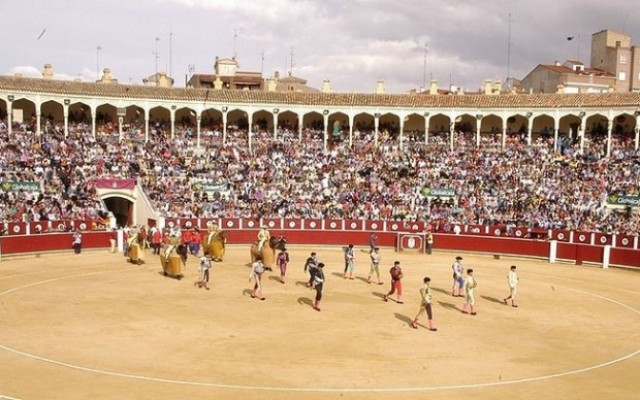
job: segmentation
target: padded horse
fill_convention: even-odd
[[[145,257],[145,253],[144,236],[139,233],[135,233],[129,238],[128,245],[128,251],[129,261],[136,264],[140,265],[144,263]]]
[[[227,231],[222,230],[215,231],[209,232],[205,238],[204,243],[204,252],[208,252],[211,256],[213,261],[219,262],[223,261],[227,239]]]
[[[188,249],[186,245],[180,243],[179,238],[172,238],[167,246],[160,254],[160,260],[163,270],[164,276],[168,276],[173,277],[179,280],[183,277],[182,269],[186,264]]]
[[[258,243],[257,241],[252,244],[250,251],[251,259],[252,265],[257,259],[261,259],[267,270],[271,270],[276,267],[275,263],[276,259],[276,250],[281,250],[285,248],[286,242],[285,238],[282,236],[278,237],[271,237],[269,241],[265,242],[260,252],[258,249]]]

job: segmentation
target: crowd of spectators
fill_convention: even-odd
[[[450,152],[450,135],[443,133],[431,133],[426,146],[423,132],[406,133],[402,150],[395,134],[381,130],[376,147],[372,131],[354,130],[354,144],[350,149],[346,138],[331,140],[327,151],[323,149],[322,130],[307,128],[298,142],[298,131],[282,128],[276,134],[256,127],[249,150],[247,130],[234,127],[228,129],[226,147],[221,144],[222,133],[218,127],[202,127],[201,147],[197,147],[194,127],[187,123],[178,123],[174,140],[169,135],[170,126],[162,122],[150,123],[150,142],[144,143],[144,124],[138,121],[124,124],[122,141],[116,125],[109,121],[99,121],[95,138],[87,121],[72,120],[66,140],[60,125],[47,120],[43,124],[41,137],[34,134],[34,121],[16,124],[9,138],[5,121],[0,121],[0,181],[42,181],[40,192],[1,192],[0,221],[28,221],[69,219],[91,219],[105,216],[106,210],[95,194],[94,179],[99,178],[137,178],[161,216],[187,218],[252,217],[331,218],[427,221],[441,225],[464,224],[501,224],[545,229],[558,228],[637,234],[640,227],[640,213],[607,208],[607,197],[612,194],[638,196],[640,185],[640,160],[631,137],[614,135],[610,157],[605,157],[606,136],[592,134],[583,153],[575,139],[563,137],[554,152],[552,136],[538,135],[530,147],[522,134],[509,134],[503,150],[501,134],[483,134],[478,148],[474,133],[455,132],[454,150]],[[426,196],[425,188],[452,189],[456,194],[451,199]],[[194,182],[215,185],[215,190],[207,192],[193,190]]]

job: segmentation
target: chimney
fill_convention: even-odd
[[[323,80],[322,89],[322,93],[331,93],[332,91],[331,85],[329,79],[325,79]]]
[[[216,78],[213,83],[214,89],[217,90],[221,90],[223,87],[223,83],[221,79],[220,80],[220,76],[216,76]]]
[[[377,82],[376,89],[376,94],[384,94],[385,92],[385,88],[384,81],[383,79],[379,79]]]
[[[561,63],[557,60],[555,60],[554,63],[555,66],[561,66]]]
[[[277,81],[280,77],[279,71],[275,71],[274,76],[274,77]]]
[[[277,84],[278,74],[276,71],[276,75],[274,78],[270,79],[267,80],[267,91],[271,92],[275,92],[277,87]]]
[[[50,80],[53,78],[53,74],[52,65],[48,63],[44,65],[44,69],[42,73],[43,79],[46,80]]]
[[[113,78],[112,77],[110,68],[104,68],[102,77],[99,83],[108,84],[112,83]]]
[[[429,90],[429,94],[432,95],[437,95],[438,93],[438,84],[437,80],[433,79],[430,82]]]
[[[487,95],[492,95],[493,93],[493,81],[490,79],[486,79],[484,82],[484,94]]]
[[[557,85],[557,89],[556,93],[559,94],[563,94],[564,92],[564,86],[563,84],[559,84]]]

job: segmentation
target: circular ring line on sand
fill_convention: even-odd
[[[288,392],[329,393],[386,393],[419,392],[471,389],[512,385],[546,380],[578,374],[602,368],[625,361],[640,354],[640,348],[630,353],[606,362],[582,368],[534,377],[494,381],[479,383],[406,387],[368,388],[326,388],[304,387],[286,387],[230,384],[169,379],[135,374],[130,374],[81,366],[47,358],[9,347],[0,343],[0,349],[31,359],[80,371],[99,374],[107,376],[159,383],[223,389],[257,391]],[[0,297],[23,289],[63,280],[122,271],[124,269],[86,273],[45,280],[20,286],[0,292]],[[571,288],[563,287],[565,289],[578,293],[591,296],[620,306],[640,316],[640,310],[617,300],[593,293]]]

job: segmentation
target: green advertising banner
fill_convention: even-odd
[[[212,183],[197,182],[192,184],[192,191],[197,192],[221,192],[226,191],[228,187],[228,183],[220,183],[216,184]]]
[[[632,196],[612,195],[608,195],[608,204],[618,206],[623,206],[640,207],[640,196]]]
[[[431,188],[425,187],[422,192],[423,196],[438,197],[455,197],[456,195],[455,190],[450,188]]]
[[[0,191],[7,193],[10,192],[16,192],[20,191],[31,192],[41,192],[41,186],[39,182],[23,181],[7,181],[0,183]]]

